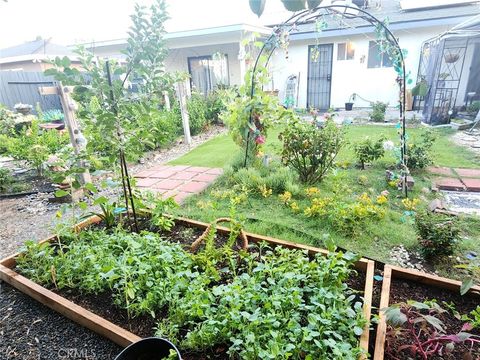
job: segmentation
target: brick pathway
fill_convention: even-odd
[[[480,192],[480,169],[446,168],[448,167],[429,167],[427,170],[431,173],[439,176],[434,180],[434,184],[439,190],[461,191]]]
[[[219,168],[213,168],[189,166],[178,165],[174,166],[164,165],[158,165],[133,175],[137,180],[137,187],[140,189],[147,189],[162,195],[163,198],[173,197],[178,203],[182,203],[185,198],[193,194],[199,193],[205,189],[215,181],[218,176],[222,174],[223,170]]]

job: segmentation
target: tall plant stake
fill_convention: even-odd
[[[135,231],[139,232],[137,217],[132,192],[125,155],[123,147],[122,135],[122,131],[120,123],[118,117],[118,110],[116,105],[111,74],[110,65],[109,61],[107,59],[106,64],[106,69],[108,81],[110,89],[109,93],[113,111],[116,117],[117,123],[117,134],[119,141],[119,156],[121,172],[122,183],[123,191],[125,199],[127,214],[127,218],[130,219],[129,203],[130,201],[134,223]],[[133,232],[133,226],[130,222],[131,228]],[[129,71],[126,76],[130,73]]]

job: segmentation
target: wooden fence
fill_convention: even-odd
[[[54,78],[50,76],[46,76],[41,72],[6,71],[0,72],[0,104],[6,106],[12,110],[17,103],[29,104],[33,106],[33,113],[38,102],[43,111],[53,109],[62,109],[59,97],[57,96],[44,96],[40,95],[38,88],[42,86],[51,86],[55,84]]]

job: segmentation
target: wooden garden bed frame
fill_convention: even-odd
[[[120,346],[125,347],[134,342],[140,340],[140,337],[122,328],[53,292],[30,280],[14,271],[16,264],[16,258],[22,254],[17,253],[0,261],[0,280],[4,281],[22,292],[73,321],[109,339]],[[365,280],[363,314],[368,321],[363,333],[360,338],[360,347],[367,352],[369,341],[369,328],[370,324],[375,261],[362,258],[354,264],[358,271],[366,274]],[[329,251],[319,248],[246,232],[248,240],[255,243],[266,242],[274,246],[281,246],[292,249],[306,250],[310,254],[320,253],[326,255]],[[209,224],[202,222],[184,218],[175,218],[176,223],[205,230]],[[101,221],[100,217],[94,216],[74,226],[75,231],[79,232],[89,226]],[[217,231],[221,233],[229,233],[229,229],[222,226],[216,226]],[[40,243],[51,242],[57,240],[55,235],[40,241]]]
[[[438,276],[425,273],[420,271],[402,268],[397,266],[389,265],[385,265],[384,269],[383,280],[379,310],[379,321],[377,326],[377,330],[375,344],[373,360],[383,360],[384,358],[386,334],[387,327],[385,315],[383,310],[389,306],[392,279],[399,279],[410,280],[423,285],[436,287],[448,291],[453,291],[459,293],[462,282]],[[480,292],[480,286],[474,286],[469,290],[468,294],[472,296],[477,296]]]

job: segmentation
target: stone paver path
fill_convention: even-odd
[[[449,168],[445,167],[429,167],[428,171],[438,177],[434,180],[434,184],[439,190],[458,191],[480,192],[480,169]]]
[[[210,185],[222,174],[223,170],[219,168],[211,168],[205,167],[177,165],[173,166],[167,165],[158,165],[142,171],[134,175],[137,180],[137,187],[141,189],[146,189],[161,194],[163,198],[173,197],[178,203],[182,203],[185,198],[193,194],[199,193],[205,189]]]

